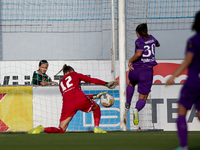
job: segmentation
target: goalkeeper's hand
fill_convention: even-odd
[[[97,99],[101,97],[102,95],[108,93],[106,92],[100,92],[102,93],[95,94],[93,95],[93,99]]]
[[[117,83],[116,81],[112,81],[110,82],[106,82],[105,86],[111,89],[114,89],[116,87]]]

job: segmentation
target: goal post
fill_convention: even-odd
[[[112,44],[111,49],[111,68],[112,80],[115,80],[116,76],[115,78],[115,5],[114,0],[111,0],[111,36],[112,34],[111,39],[112,37],[111,46]]]
[[[120,95],[120,128],[122,131],[126,131],[127,129],[127,122],[125,106],[126,98],[126,72],[125,68],[126,62],[125,53],[126,55],[125,42],[125,0],[120,0],[118,4],[119,9],[119,62],[120,68],[119,83],[120,87],[119,91]]]

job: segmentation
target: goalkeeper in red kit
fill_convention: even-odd
[[[99,126],[101,115],[100,106],[91,99],[95,99],[100,98],[100,96],[104,94],[104,92],[94,95],[85,95],[81,89],[80,86],[80,82],[83,81],[96,84],[99,85],[103,85],[111,89],[115,88],[117,84],[116,81],[108,82],[103,81],[98,79],[89,77],[85,75],[75,72],[73,68],[70,66],[64,65],[62,70],[60,72],[63,70],[64,77],[63,78],[60,82],[59,84],[59,88],[61,93],[63,97],[63,102],[61,115],[60,120],[60,124],[58,128],[56,127],[45,127],[45,128],[41,125],[40,125],[35,128],[32,129],[27,133],[32,134],[38,134],[43,131],[47,133],[63,133],[65,132],[67,128],[69,123],[78,110],[80,110],[87,113],[93,111],[94,121],[95,125],[94,129],[94,133],[107,133],[106,131],[102,130]]]

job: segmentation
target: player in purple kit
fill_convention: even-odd
[[[188,40],[185,54],[185,58],[181,65],[178,68],[168,80],[167,79],[166,85],[170,85],[173,84],[174,79],[179,75],[187,68],[188,68],[188,77],[182,89],[181,88],[180,96],[178,102],[178,112],[177,125],[178,133],[180,144],[181,145],[174,150],[188,150],[187,141],[187,130],[186,115],[188,110],[190,110],[193,104],[195,105],[197,112],[198,119],[200,120],[200,12],[198,12],[195,17],[195,20],[191,30],[195,30],[197,33]]]
[[[131,103],[132,97],[134,93],[135,85],[138,84],[139,99],[136,104],[136,106],[133,110],[133,121],[136,126],[139,122],[139,119],[138,112],[145,106],[148,95],[151,90],[151,88],[153,80],[153,66],[157,65],[157,63],[155,59],[155,47],[159,47],[160,45],[158,41],[151,35],[148,34],[148,30],[146,22],[142,24],[138,25],[136,29],[136,33],[138,38],[135,42],[135,53],[131,59],[130,58],[128,66],[129,68],[129,73],[128,77],[130,81],[127,87],[126,92],[126,96],[127,98],[125,106],[126,110],[129,110]]]

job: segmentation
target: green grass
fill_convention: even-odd
[[[118,131],[114,132],[109,132],[106,134],[97,134],[86,132],[70,132],[62,134],[48,134],[44,133],[36,135],[31,135],[23,133],[0,133],[0,150],[172,150],[178,146],[178,140],[176,132],[169,132],[165,131],[157,132],[135,132],[131,131],[123,132]],[[190,150],[200,150],[200,132],[189,132],[189,146]]]

